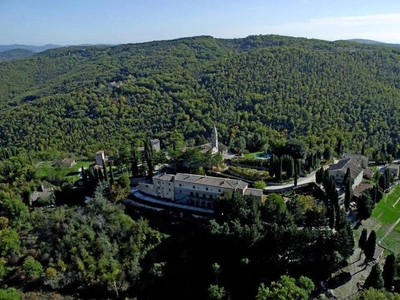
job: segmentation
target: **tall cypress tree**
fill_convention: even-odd
[[[360,236],[358,243],[358,247],[362,250],[366,249],[365,248],[366,243],[368,235],[367,229],[365,228],[363,228],[363,229]]]
[[[148,176],[151,177],[153,176],[153,172],[154,168],[153,163],[153,150],[151,142],[151,140],[147,138],[144,144],[144,152],[145,158],[148,168]]]
[[[394,254],[389,254],[385,261],[385,263],[383,269],[383,273],[382,273],[384,281],[384,284],[386,288],[390,289],[393,283],[393,280],[396,275],[396,258]]]
[[[107,170],[104,159],[102,161],[103,172],[104,176],[104,180],[108,183],[108,179]]]
[[[110,178],[110,185],[114,184],[114,176],[112,168],[112,167],[111,163],[109,166]]]
[[[139,167],[138,169],[139,161],[140,154],[136,146],[132,145],[132,157],[131,164],[132,174],[134,177],[138,176],[139,172]]]
[[[376,289],[380,289],[384,287],[384,281],[382,276],[382,272],[380,268],[378,263],[373,266],[369,275],[365,281],[364,287],[366,288],[370,288],[371,287]]]
[[[275,173],[275,164],[276,156],[273,154],[270,159],[269,166],[269,175],[270,177],[274,177]]]
[[[344,203],[346,211],[350,210],[349,209],[350,203],[350,201],[353,195],[352,189],[351,180],[348,180],[345,189],[345,196]]]
[[[366,258],[366,260],[371,260],[373,259],[376,247],[376,232],[373,230],[372,230],[368,237],[368,238],[365,245],[364,251]]]

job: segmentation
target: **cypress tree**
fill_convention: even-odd
[[[351,180],[348,180],[347,183],[345,190],[345,196],[344,203],[346,211],[348,211],[350,206],[350,201],[353,195],[352,190]]]
[[[275,173],[275,164],[276,156],[273,154],[270,159],[269,166],[269,175],[270,177],[274,177]]]
[[[300,162],[296,157],[294,160],[294,186],[297,186],[297,182],[300,171]]]
[[[363,193],[358,201],[357,205],[358,213],[358,218],[361,220],[365,220],[369,218],[371,216],[373,208],[374,208],[374,204],[369,193],[367,192],[365,193]]]
[[[376,246],[376,234],[374,230],[372,230],[368,237],[368,238],[365,245],[364,251],[366,258],[366,260],[372,260],[375,252]]]
[[[329,227],[332,229],[335,228],[336,216],[336,211],[334,206],[332,206],[328,208]]]
[[[393,283],[393,280],[396,275],[396,258],[394,254],[389,254],[385,261],[385,263],[383,269],[383,273],[382,273],[384,281],[384,286],[389,289],[390,289]]]
[[[112,167],[113,166],[109,165],[110,179],[110,185],[114,184],[114,176],[113,172]]]
[[[104,159],[102,161],[103,172],[104,176],[104,180],[108,183],[108,179],[107,170]]]
[[[365,248],[366,243],[367,239],[368,233],[366,228],[363,228],[363,229],[360,236],[358,243],[358,247],[362,250],[366,249]]]
[[[286,174],[288,178],[291,178],[293,175],[294,167],[294,163],[293,158],[289,157],[287,159],[287,165]]]
[[[369,275],[365,281],[364,287],[366,288],[370,288],[381,289],[384,287],[384,282],[381,269],[380,268],[378,263],[373,266]]]
[[[144,144],[144,152],[145,158],[148,168],[148,172],[149,172],[148,176],[151,177],[153,176],[153,168],[154,170],[153,161],[153,150],[152,145],[150,139],[146,139],[145,143]]]
[[[132,175],[135,177],[138,176],[139,172],[139,167],[138,169],[139,161],[139,156],[140,154],[136,146],[132,145],[132,159],[131,163],[132,163],[131,167],[132,171]]]

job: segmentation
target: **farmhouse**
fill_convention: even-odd
[[[152,179],[152,184],[144,183],[139,183],[139,191],[150,195],[184,204],[210,208],[212,208],[216,197],[226,191],[235,192],[239,192],[243,195],[252,195],[262,200],[263,191],[260,189],[249,188],[247,183],[240,180],[214,177],[209,176],[180,173],[175,175],[162,173],[164,174],[155,175]]]
[[[353,189],[361,183],[363,176],[363,169],[361,166],[362,161],[360,163],[357,159],[351,158],[340,159],[336,164],[329,165],[331,166],[328,169],[329,175],[334,177],[337,183],[342,183],[345,175],[347,171],[347,169],[350,169],[351,178],[353,179],[353,183],[352,188]]]
[[[400,167],[400,165],[395,163],[393,163],[388,166],[387,167],[393,176],[393,177],[397,179],[399,177],[400,171],[399,173]]]
[[[357,165],[364,169],[366,169],[368,166],[368,159],[366,156],[357,154],[346,153],[344,154],[343,154],[342,158],[350,158],[354,161],[355,161]]]

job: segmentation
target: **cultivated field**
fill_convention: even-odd
[[[396,185],[389,194],[385,194],[383,198],[376,206],[369,221],[362,222],[364,223],[362,224],[370,230],[375,230],[377,234],[378,240],[381,246],[387,249],[396,253],[400,252],[400,185]]]

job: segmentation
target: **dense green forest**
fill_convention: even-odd
[[[112,46],[81,46],[52,49],[25,59],[0,63],[0,262],[0,299],[149,299],[239,299],[311,299],[323,291],[320,281],[328,282],[340,271],[355,248],[353,230],[339,204],[336,186],[322,168],[318,171],[318,182],[323,184],[326,195],[314,187],[306,193],[270,194],[261,201],[234,193],[225,193],[216,199],[213,216],[208,220],[192,218],[183,213],[140,211],[117,203],[128,196],[130,182],[127,170],[132,163],[132,175],[138,176],[140,160],[137,146],[145,141],[143,166],[152,174],[155,163],[166,161],[165,152],[152,153],[150,138],[159,138],[174,164],[186,164],[190,170],[222,165],[222,156],[201,155],[197,148],[181,152],[177,146],[201,144],[208,140],[212,126],[216,124],[221,142],[235,151],[270,149],[269,175],[282,179],[282,171],[297,183],[297,174],[320,168],[320,159],[330,160],[333,150],[339,155],[345,150],[377,154],[397,156],[400,130],[400,49],[342,41],[330,42],[275,36],[257,36],[228,40],[203,36],[168,41]],[[83,170],[81,183],[66,178],[68,172],[59,167],[41,165],[69,155],[90,158],[99,148],[118,158],[118,164]],[[396,270],[400,268],[398,257],[393,257],[392,264],[384,268],[385,286],[400,291]],[[54,198],[39,200],[32,206],[31,195],[45,183],[55,188]],[[370,216],[374,204],[369,193],[357,208],[362,211],[364,200],[364,220]],[[363,300],[388,296],[385,292],[370,289],[360,296]],[[375,270],[378,278],[366,287],[380,288],[379,270]],[[381,190],[388,190],[389,179],[379,180]],[[88,202],[82,203],[85,195],[90,195]],[[377,186],[373,194],[377,200]]]
[[[100,148],[112,150],[150,135],[161,139],[163,146],[170,146],[176,138],[190,143],[199,143],[209,136],[212,125],[216,124],[223,144],[232,145],[239,139],[245,139],[247,149],[254,149],[282,138],[295,137],[305,140],[312,146],[318,144],[334,146],[338,138],[343,138],[346,149],[359,151],[364,143],[369,147],[385,142],[398,143],[400,94],[399,90],[400,52],[397,48],[360,44],[342,41],[332,42],[275,36],[252,36],[242,39],[226,40],[204,36],[167,41],[112,46],[69,47],[49,50],[27,59],[0,63],[0,117],[1,147],[14,146],[34,151],[56,149],[82,154],[92,153]]]

